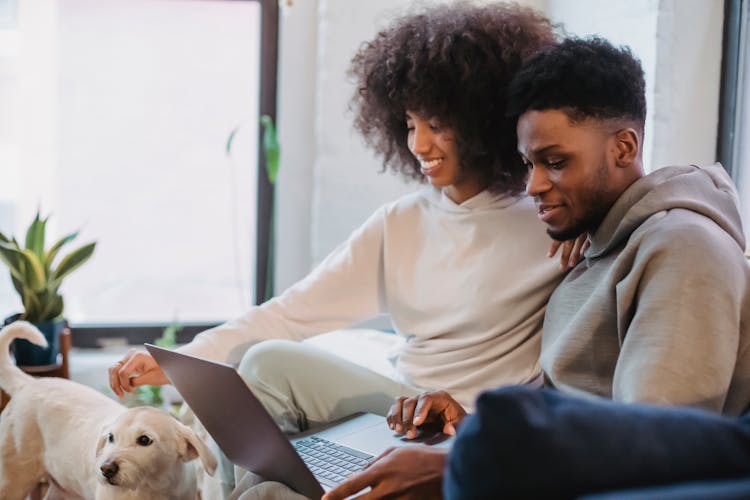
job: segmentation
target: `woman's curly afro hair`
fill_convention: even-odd
[[[539,50],[556,42],[555,25],[534,10],[507,3],[484,5],[460,2],[429,7],[398,19],[362,46],[352,61],[349,74],[355,81],[356,90],[350,104],[355,116],[354,126],[362,133],[366,143],[382,156],[384,170],[389,168],[410,178],[424,180],[419,164],[407,147],[406,110],[412,111],[426,118],[435,118],[454,131],[462,170],[477,174],[487,188],[496,192],[517,193],[522,190],[527,172],[517,153],[515,123],[506,114],[506,94],[509,83],[525,59]]]

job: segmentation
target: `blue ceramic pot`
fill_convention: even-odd
[[[15,339],[13,342],[13,350],[17,366],[39,366],[56,365],[58,353],[60,352],[60,335],[66,326],[66,322],[63,318],[59,320],[52,320],[34,324],[44,335],[48,343],[48,348],[43,348],[31,343],[24,339]],[[21,315],[17,314],[5,319],[5,325],[9,324],[19,319]]]

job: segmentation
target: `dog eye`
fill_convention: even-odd
[[[115,442],[114,441],[114,437],[112,433],[109,433],[108,437],[108,441],[111,443]]]
[[[152,439],[145,435],[143,435],[137,438],[137,444],[141,446],[147,446],[149,445],[153,442]]]

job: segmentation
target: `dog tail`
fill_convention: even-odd
[[[0,332],[0,387],[11,396],[24,385],[33,378],[30,375],[26,374],[13,363],[10,357],[9,351],[12,340],[18,338],[27,340],[32,343],[46,348],[48,344],[43,334],[33,325],[25,321],[16,321],[3,328]]]

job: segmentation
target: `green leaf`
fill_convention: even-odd
[[[24,281],[34,290],[40,290],[44,288],[47,281],[45,270],[38,255],[30,249],[21,249],[21,258],[24,265]]]
[[[45,266],[48,272],[50,270],[53,261],[62,246],[70,242],[76,238],[78,234],[78,230],[66,236],[54,244],[46,253],[46,259]]]
[[[51,282],[59,284],[62,279],[84,263],[90,258],[94,251],[97,242],[93,242],[79,248],[65,256],[60,262],[56,269],[51,272],[50,279]]]
[[[24,288],[24,293],[22,297],[25,311],[23,315],[23,318],[32,323],[37,323],[41,321],[41,310],[42,308],[38,298],[34,292],[28,288]]]
[[[11,277],[14,287],[18,293],[22,298],[23,295],[23,286],[22,282],[15,277],[11,275]]]
[[[23,266],[21,260],[21,250],[11,242],[0,242],[0,258],[8,267],[12,277],[23,281]]]
[[[225,152],[227,156],[231,156],[231,149],[234,139],[240,128],[240,126],[239,125],[232,129],[227,139],[226,145],[225,148]]]
[[[0,234],[0,242],[9,243],[10,241],[1,231]]]
[[[46,321],[55,319],[62,315],[63,307],[63,298],[59,295],[51,292],[47,290],[39,299],[40,304],[41,306],[40,317],[39,321]]]
[[[176,346],[177,342],[177,333],[183,329],[183,326],[177,323],[172,323],[165,328],[161,337],[155,340],[155,344],[161,347],[170,348]]]
[[[35,253],[41,261],[44,257],[45,233],[47,218],[43,219],[40,219],[38,211],[34,220],[27,231],[26,236],[25,248]]]
[[[32,251],[28,249],[19,249],[8,243],[0,243],[0,257],[8,266],[11,272],[11,276],[25,284],[34,290],[39,290],[43,288],[46,282],[45,272],[37,255]]]
[[[268,115],[263,115],[260,120],[263,128],[263,145],[266,162],[266,170],[268,178],[271,184],[275,184],[279,169],[280,155],[280,147],[272,118]]]

